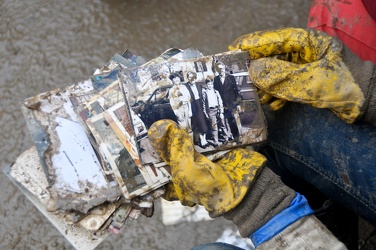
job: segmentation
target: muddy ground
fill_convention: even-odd
[[[205,54],[211,54],[226,51],[229,44],[239,36],[252,31],[289,26],[298,27],[305,27],[310,1],[293,0],[235,1],[217,0],[197,1],[169,1],[165,0],[135,1],[107,0],[53,1],[33,0],[25,1],[15,0],[1,0],[0,5],[0,92],[0,136],[1,140],[0,161],[1,169],[15,160],[19,154],[33,145],[18,103],[27,97],[86,79],[99,67],[106,63],[115,53],[121,53],[126,49],[150,59],[157,56],[170,47],[188,48],[195,47]],[[0,172],[0,249],[72,249],[71,245],[8,179],[4,174]],[[216,240],[230,223],[222,219],[197,223],[184,223],[172,226],[164,226],[160,218],[161,208],[158,202],[154,218],[140,218],[129,228],[123,229],[119,236],[112,235],[97,249],[188,249],[199,244]]]

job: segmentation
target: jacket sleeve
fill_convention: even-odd
[[[209,117],[207,110],[208,106],[207,108],[207,94],[205,89],[202,89],[202,100],[203,112],[207,118],[208,117]]]
[[[270,240],[260,245],[257,249],[263,250],[276,249],[283,249],[287,250],[298,249],[325,249],[340,250],[347,249],[345,245],[332,235],[324,225],[313,215],[308,216],[304,217],[289,226]]]
[[[374,126],[376,126],[376,68],[374,63],[370,61],[363,61],[358,57],[348,48],[345,45],[342,54],[343,60],[349,69],[354,78],[356,83],[358,84],[362,91],[366,100],[362,108],[362,115],[360,118],[365,121],[370,123]]]
[[[257,249],[347,249],[313,214],[313,210],[309,206],[307,201],[304,197],[285,185],[277,175],[272,172],[269,168],[265,167],[261,172],[246,195],[237,207],[222,216],[227,219],[232,221],[237,227],[241,236],[250,238]]]

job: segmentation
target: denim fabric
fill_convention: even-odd
[[[376,127],[362,122],[358,122],[354,124],[346,124],[328,109],[318,109],[305,105],[294,103],[289,103],[279,111],[274,111],[264,108],[265,116],[268,124],[269,140],[268,144],[256,149],[268,158],[268,166],[281,176],[282,180],[287,176],[295,176],[302,179],[316,187],[329,198],[341,205],[348,208],[376,226]]]
[[[236,246],[225,243],[217,242],[213,242],[215,243],[209,243],[200,245],[196,247],[192,248],[192,250],[245,250]]]

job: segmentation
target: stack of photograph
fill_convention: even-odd
[[[20,155],[17,159],[7,170],[7,174],[38,208],[76,248],[94,248],[107,237],[109,233],[118,233],[121,228],[139,216],[142,212],[132,206],[132,199],[144,197],[167,184],[171,179],[169,168],[154,151],[148,139],[148,129],[155,122],[162,119],[169,119],[174,121],[191,135],[196,150],[214,161],[233,147],[249,146],[266,141],[267,133],[265,122],[256,89],[248,77],[249,56],[247,52],[236,51],[207,56],[194,49],[169,49],[160,56],[149,61],[126,50],[123,54],[117,54],[105,65],[96,71],[90,79],[61,89],[52,90],[27,99],[22,102],[22,110],[35,145]]]

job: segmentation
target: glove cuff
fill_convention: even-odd
[[[363,93],[365,98],[365,102],[361,108],[362,114],[359,118],[376,126],[376,67],[374,63],[370,61],[363,61],[357,56],[347,47],[343,46],[342,56],[344,62],[349,69],[356,82],[361,89]]]
[[[290,225],[301,218],[314,213],[305,197],[296,192],[296,196],[291,203],[290,206],[285,209],[280,213],[275,216],[264,225],[258,229],[249,237],[252,241],[255,247],[257,247],[261,244],[269,240],[281,232]]]
[[[362,90],[365,94],[366,102],[364,106],[364,115],[361,120],[363,120],[370,123],[374,126],[376,126],[376,68],[374,65],[373,67],[373,72],[369,82],[367,90]]]
[[[243,237],[247,237],[254,233],[258,229],[269,221],[273,217],[278,214],[289,206],[296,195],[295,191],[283,184],[279,177],[270,170],[269,168],[265,167],[257,178],[245,197],[237,207],[223,215],[226,219],[230,220],[238,227],[240,235]]]

